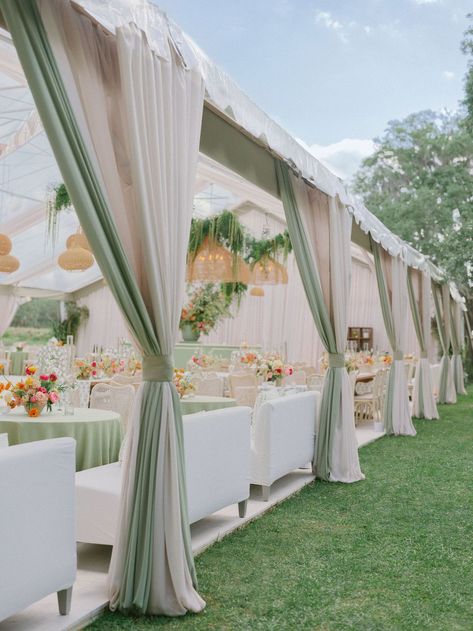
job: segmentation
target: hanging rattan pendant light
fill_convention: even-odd
[[[215,240],[205,237],[193,260],[188,261],[186,279],[188,282],[201,281],[210,282],[232,282],[234,278],[233,269],[233,261],[231,253],[225,248],[219,245]]]
[[[265,293],[263,288],[259,286],[254,286],[249,292],[251,296],[260,297],[264,297]]]
[[[12,247],[12,241],[7,235],[2,233],[0,236],[0,273],[12,273],[18,270],[20,263],[18,259],[14,256],[10,254]]]
[[[94,264],[95,260],[91,252],[90,246],[80,227],[79,227],[76,233],[69,236],[66,242],[66,250],[58,256],[58,265],[64,270],[72,272],[79,272],[84,271],[89,268]]]
[[[253,276],[252,281],[254,285],[267,285],[288,284],[288,276],[286,268],[278,262],[269,256],[264,256],[253,265]]]
[[[58,263],[61,268],[67,271],[74,272],[79,272],[84,271],[89,268],[94,264],[94,257],[89,251],[81,247],[72,247],[67,249],[58,256]]]

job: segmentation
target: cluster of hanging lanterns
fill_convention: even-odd
[[[18,270],[20,266],[20,261],[14,256],[10,254],[12,249],[12,242],[10,238],[5,234],[0,234],[0,272],[5,273],[12,273]]]
[[[286,268],[270,256],[265,256],[255,263],[251,270],[240,256],[235,257],[224,247],[217,243],[215,239],[205,237],[195,256],[188,261],[186,277],[187,282],[201,281],[206,282],[220,282],[227,283],[238,282],[248,285],[255,285],[249,292],[251,296],[264,297],[263,285],[287,284],[288,276]]]
[[[86,237],[81,230],[80,227],[77,232],[69,236],[66,242],[66,250],[58,256],[58,265],[64,270],[72,272],[79,272],[84,271],[92,266],[95,260],[91,252],[91,249]]]

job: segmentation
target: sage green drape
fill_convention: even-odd
[[[325,378],[320,414],[319,430],[316,442],[316,452],[315,461],[317,478],[329,481],[353,482],[364,478],[359,465],[353,418],[353,395],[348,385],[348,376],[345,366],[344,352],[346,329],[344,325],[343,339],[337,341],[336,327],[332,322],[326,302],[328,297],[324,295],[321,279],[315,258],[316,254],[313,249],[316,245],[309,238],[296,198],[291,179],[288,166],[279,160],[275,160],[275,168],[281,197],[284,207],[288,229],[305,292],[317,330],[324,346],[329,354],[329,365]],[[330,295],[331,311],[341,305],[335,306],[333,293],[328,282],[327,291]],[[330,217],[324,215],[324,225],[319,227],[326,233]],[[324,265],[330,266],[330,271],[333,275],[333,261],[324,259]],[[334,234],[326,234],[332,248]],[[340,283],[350,280],[341,274]],[[338,252],[341,261],[347,252]],[[349,247],[349,238],[344,248]],[[328,233],[336,229],[329,227]]]
[[[434,281],[432,284],[432,292],[434,300],[437,327],[442,354],[440,369],[440,378],[438,399],[438,403],[443,404],[456,403],[456,398],[453,382],[452,368],[449,355],[451,339],[450,320],[450,298],[448,286],[446,284],[440,285]]]
[[[413,402],[413,415],[419,418],[435,419],[439,418],[434,396],[431,369],[428,357],[428,350],[429,340],[425,338],[430,332],[430,311],[428,307],[431,301],[426,299],[430,296],[431,287],[430,276],[418,270],[409,267],[407,277],[409,299],[414,325],[421,355],[417,363],[415,381],[412,398]],[[424,308],[429,311],[424,313]],[[416,287],[413,286],[416,281]]]
[[[156,358],[162,357],[161,345],[152,316],[145,304],[119,237],[98,176],[79,128],[52,51],[35,0],[0,0],[0,7],[10,31],[42,121],[75,209],[103,274],[144,356]],[[172,378],[172,370],[163,382],[151,381],[143,384],[139,440],[137,451],[137,472],[134,482],[134,496],[126,555],[126,571],[120,595],[120,609],[147,613],[151,590],[153,533],[155,516],[157,460],[162,449],[160,442],[161,411],[164,392],[172,391],[173,421],[175,428],[181,520],[180,529],[188,569],[195,585],[196,581],[187,514],[184,465],[182,420],[178,398],[173,385],[167,382]],[[172,568],[173,558],[164,561]],[[172,600],[178,598],[173,594],[167,594]],[[163,358],[165,364],[170,360]]]
[[[453,376],[456,393],[464,395],[466,392],[464,384],[464,375],[462,358],[463,344],[461,337],[461,314],[460,307],[452,297],[450,303],[450,311],[452,326],[452,348],[453,352],[451,360],[453,367]]]
[[[385,328],[393,353],[393,361],[390,369],[384,406],[384,427],[387,434],[416,436],[416,431],[412,423],[409,405],[407,380],[403,361],[405,337],[404,320],[408,301],[407,294],[406,265],[398,258],[393,258],[388,254],[370,237],[371,248],[374,258],[378,289]]]

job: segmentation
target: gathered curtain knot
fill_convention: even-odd
[[[401,361],[404,359],[404,355],[403,351],[394,351],[393,354],[393,359],[396,361]]]
[[[427,351],[421,351],[420,356],[421,359],[427,359],[428,357],[428,355]]]
[[[343,353],[329,353],[328,358],[328,362],[329,368],[344,368],[345,366],[345,357]]]
[[[143,356],[143,381],[154,382],[172,382],[174,375],[174,360],[173,355],[156,355],[152,356]]]

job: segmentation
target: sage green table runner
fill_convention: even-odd
[[[7,433],[10,445],[60,437],[70,437],[76,439],[76,467],[77,471],[107,464],[117,461],[122,439],[120,415],[112,411],[86,408],[76,408],[73,416],[54,411],[50,413],[45,410],[39,417],[33,418],[28,417],[23,408],[16,408],[7,415],[0,417],[0,433]]]
[[[189,398],[185,398],[180,400],[182,414],[190,414],[205,411],[210,411],[222,408],[232,407],[236,407],[236,400],[232,398],[202,395],[196,395]],[[0,430],[1,432],[1,425]]]

